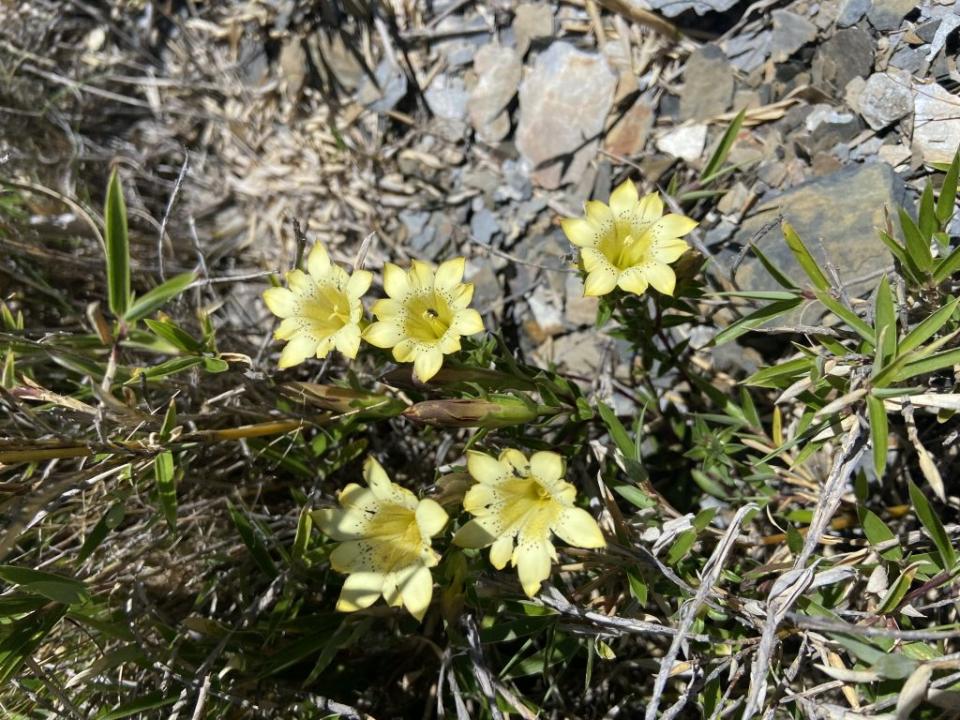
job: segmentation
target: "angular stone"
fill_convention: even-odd
[[[521,57],[525,55],[532,41],[552,36],[554,26],[553,11],[551,7],[544,3],[521,3],[516,9],[512,27],[515,38],[517,52]]]
[[[879,31],[890,31],[898,29],[905,16],[919,4],[915,0],[876,0],[867,14],[867,20]]]
[[[506,109],[517,90],[522,74],[522,65],[520,56],[514,49],[489,43],[476,53],[474,60],[474,69],[478,76],[478,82],[471,92],[467,106],[471,122],[481,140],[493,144],[497,143],[509,133],[510,120]]]
[[[649,0],[640,6],[645,9],[648,4],[650,8],[660,11],[665,17],[676,17],[691,9],[698,15],[703,15],[710,12],[725,12],[737,4],[738,0]]]
[[[539,55],[533,68],[521,83],[519,95],[519,120],[516,135],[516,144],[519,151],[532,165],[531,179],[544,188],[555,189],[563,183],[578,179],[596,154],[601,133],[612,104],[618,78],[601,56],[579,50],[567,42],[555,42],[546,51]]]
[[[680,120],[691,119],[701,121],[723,113],[729,108],[734,93],[734,72],[723,51],[715,45],[705,45],[691,54],[687,61],[684,71],[684,85],[680,101]]]
[[[888,164],[878,162],[851,167],[807,182],[763,203],[744,222],[733,241],[741,245],[751,242],[761,229],[781,214],[793,227],[822,267],[828,261],[834,264],[850,295],[858,295],[869,291],[875,284],[881,272],[892,263],[890,254],[878,235],[878,229],[885,226],[884,208],[893,213],[906,202],[906,186]],[[773,229],[759,241],[759,247],[786,275],[802,286],[810,284],[782,237],[779,229]],[[748,258],[739,269],[737,279],[741,287],[756,290],[780,289],[756,258]],[[809,323],[814,317],[804,315]]]
[[[604,141],[605,147],[609,152],[622,157],[630,157],[643,149],[654,121],[654,107],[646,100],[640,97],[607,133]]]
[[[658,149],[673,156],[684,160],[692,164],[702,158],[707,132],[707,124],[696,124],[679,127],[668,132],[658,138],[656,144]]]
[[[960,146],[960,106],[957,96],[947,91],[936,82],[928,84],[915,83],[913,87],[915,112],[914,119],[913,146],[914,152],[920,156],[924,162],[950,162]]]
[[[383,59],[375,70],[375,83],[366,75],[358,91],[357,101],[374,111],[384,113],[392,110],[407,93],[408,85],[407,76],[399,65],[394,65],[389,59]]]
[[[913,94],[908,74],[889,70],[887,73],[875,73],[869,77],[857,100],[859,112],[872,129],[881,130],[913,112]]]
[[[813,60],[813,80],[816,85],[826,84],[841,92],[854,77],[867,77],[873,69],[874,43],[870,34],[858,28],[849,28],[841,30],[820,46]]]
[[[815,40],[817,36],[817,27],[805,17],[786,10],[774,10],[772,13],[773,25],[772,50],[772,61],[777,62],[783,62],[803,46]]]
[[[565,284],[565,293],[566,297],[565,312],[567,322],[575,326],[586,326],[595,324],[600,299],[596,297],[585,297],[583,281],[578,275],[568,273]]]
[[[440,118],[455,120],[460,120],[466,117],[469,94],[466,89],[463,79],[452,75],[440,74],[433,81],[424,93],[428,105],[433,113]]]
[[[853,26],[869,11],[872,3],[871,0],[844,0],[837,19],[837,25],[842,28]]]

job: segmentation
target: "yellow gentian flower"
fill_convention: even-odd
[[[296,268],[286,274],[288,288],[269,288],[262,295],[269,310],[282,319],[274,338],[288,341],[279,358],[279,368],[284,369],[298,364],[310,357],[324,358],[334,347],[348,358],[356,358],[362,334],[359,325],[363,315],[362,297],[372,284],[372,273],[358,269],[351,275],[331,261],[323,244],[316,243],[307,258],[307,274]]]
[[[496,569],[503,569],[508,562],[517,567],[520,581],[526,594],[531,597],[537,593],[543,581],[549,577],[552,562],[558,558],[551,540],[551,532],[569,545],[586,548],[597,548],[605,546],[605,540],[594,518],[584,510],[574,506],[576,488],[564,480],[565,470],[563,457],[553,452],[535,452],[528,460],[520,451],[509,449],[502,452],[498,459],[479,452],[469,452],[468,457],[468,472],[477,482],[466,494],[462,507],[475,516],[456,533],[453,541],[462,547],[479,548],[490,546],[490,560]]]
[[[434,271],[430,265],[421,261],[413,261],[410,270],[406,271],[391,263],[385,264],[383,277],[384,289],[389,298],[378,300],[371,309],[378,321],[367,326],[362,337],[372,345],[382,348],[391,348],[396,362],[414,362],[414,375],[422,382],[426,382],[439,371],[443,363],[443,356],[460,350],[460,337],[482,332],[484,328],[480,313],[468,307],[473,295],[474,285],[462,282],[466,259],[461,257],[443,263]]]
[[[635,185],[628,178],[611,193],[610,206],[598,201],[588,201],[585,206],[586,217],[562,219],[561,226],[569,241],[580,248],[580,262],[587,273],[584,295],[601,297],[619,287],[625,291],[641,295],[650,286],[667,295],[673,294],[677,277],[669,264],[676,261],[689,247],[681,238],[693,230],[699,223],[683,215],[663,213],[663,203],[658,193],[651,193],[640,199]]]
[[[345,613],[369,607],[382,595],[390,606],[402,606],[421,621],[432,599],[433,581],[430,569],[438,564],[439,556],[431,547],[431,540],[447,523],[448,515],[438,503],[429,499],[420,500],[409,490],[391,482],[381,465],[370,456],[364,464],[364,477],[368,487],[348,484],[339,495],[340,508],[320,509],[311,514],[324,534],[341,542],[330,555],[331,568],[347,575],[336,608]]]

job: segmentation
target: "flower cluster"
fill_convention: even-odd
[[[657,192],[640,197],[634,183],[628,179],[616,188],[611,195],[609,206],[599,201],[588,201],[585,206],[585,218],[565,218],[560,224],[568,239],[580,249],[580,263],[586,274],[584,295],[599,296],[608,294],[618,287],[627,292],[642,295],[649,286],[666,295],[673,295],[677,277],[670,265],[686,252],[688,245],[682,238],[696,227],[697,223],[686,216],[671,213],[665,215],[663,203]]]
[[[430,540],[448,524],[448,515],[438,503],[430,499],[418,499],[412,492],[390,481],[382,467],[370,457],[363,468],[367,488],[351,483],[339,495],[340,508],[315,510],[312,517],[324,533],[340,543],[329,556],[332,569],[347,575],[336,609],[348,612],[370,607],[381,595],[389,605],[402,606],[421,621],[432,599],[433,581],[430,570],[440,562]],[[560,455],[550,452],[536,452],[529,459],[517,450],[507,449],[497,458],[476,451],[468,455],[468,471],[475,482],[464,497],[463,508],[475,517],[463,525],[453,537],[454,544],[468,548],[490,547],[490,561],[498,571],[509,563],[516,567],[524,593],[532,597],[549,576],[552,564],[557,558],[551,533],[569,545],[597,549],[606,545],[598,524],[588,512],[575,506],[576,488],[564,480],[564,462]]]
[[[362,298],[372,285],[373,275],[363,269],[349,273],[331,261],[325,248],[318,242],[307,258],[307,272],[297,269],[286,273],[287,288],[276,287],[265,290],[263,297],[268,309],[282,320],[274,338],[287,341],[279,361],[280,369],[292,367],[311,357],[324,358],[334,348],[350,359],[357,357],[361,339],[377,347],[392,349],[394,360],[402,363],[413,362],[416,379],[426,383],[441,369],[444,356],[460,350],[460,338],[482,332],[484,327],[480,313],[469,307],[473,294],[473,284],[462,282],[466,260],[462,257],[442,263],[436,271],[426,262],[414,261],[408,272],[388,262],[384,268],[383,285],[388,297],[375,302],[372,311],[378,321],[365,326]]]

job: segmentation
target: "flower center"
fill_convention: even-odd
[[[416,520],[416,512],[400,505],[388,504],[382,506],[370,521],[365,536],[377,545],[377,562],[380,567],[386,569],[404,566],[418,559],[423,543],[422,535]]]
[[[334,334],[350,322],[351,312],[349,299],[346,294],[334,286],[326,285],[317,285],[311,294],[301,300],[300,313],[309,322],[313,333],[321,337],[327,337]]]
[[[443,297],[432,291],[408,300],[406,318],[406,332],[408,336],[422,343],[431,344],[435,343],[445,335],[453,321],[453,312]]]
[[[612,265],[621,271],[646,263],[649,258],[650,240],[645,228],[617,223],[616,228],[608,233],[601,239],[598,248]]]

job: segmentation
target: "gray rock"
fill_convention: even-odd
[[[854,113],[838,111],[830,105],[820,104],[815,106],[805,121],[806,128],[810,134],[810,143],[809,150],[811,154],[829,150],[839,143],[844,143],[854,138],[859,132],[861,127]]]
[[[733,69],[727,60],[723,51],[715,45],[705,45],[692,53],[688,59],[684,72],[684,85],[680,100],[679,114],[682,121],[691,119],[701,121],[723,113],[729,108],[734,93],[734,78]]]
[[[655,108],[649,101],[640,97],[624,114],[607,133],[604,142],[606,150],[611,153],[623,157],[629,157],[641,151],[645,144],[653,125]]]
[[[554,27],[553,9],[545,3],[521,3],[516,9],[512,27],[515,38],[517,52],[521,57],[525,55],[532,41],[552,36]]]
[[[583,296],[584,288],[582,279],[577,274],[568,274],[565,283],[565,293],[566,297],[565,312],[567,322],[574,326],[588,326],[595,324],[600,298]]]
[[[950,162],[960,145],[960,110],[956,96],[935,82],[928,84],[915,83],[913,87],[915,111],[914,122],[913,145],[914,153],[919,155],[924,162]]]
[[[772,44],[772,30],[763,30],[752,34],[747,32],[733,36],[723,43],[724,51],[735,67],[742,72],[749,73],[758,68],[762,65],[770,53]]]
[[[879,31],[891,31],[899,28],[904,17],[919,4],[915,0],[875,0],[867,16],[868,21]]]
[[[494,199],[498,201],[526,201],[530,199],[533,193],[532,183],[529,178],[529,170],[527,161],[519,161],[510,159],[503,162],[501,168],[502,176],[506,184],[499,183],[494,193]]]
[[[762,204],[744,222],[735,237],[735,243],[746,244],[766,225],[780,214],[791,224],[822,267],[828,259],[836,268],[850,295],[864,294],[873,287],[879,273],[891,263],[890,253],[878,236],[878,229],[885,226],[884,209],[893,212],[906,201],[906,186],[887,164],[877,163],[849,167],[798,186]],[[786,275],[804,287],[810,284],[777,229],[760,240],[760,248]],[[747,258],[736,275],[741,287],[752,289],[778,289],[778,285],[755,258]],[[803,318],[812,323],[815,319],[808,311]]]
[[[500,227],[498,223],[497,216],[487,208],[482,207],[472,214],[470,222],[470,229],[473,239],[482,244],[489,244],[494,235],[500,232]]]
[[[563,183],[579,178],[596,154],[605,121],[612,105],[617,79],[603,58],[597,54],[584,52],[565,42],[555,42],[546,51],[539,55],[533,68],[521,83],[519,95],[519,119],[515,142],[519,151],[532,165],[531,179],[544,188],[555,189]]]
[[[450,120],[460,120],[466,117],[469,94],[466,89],[463,79],[458,77],[440,73],[433,81],[424,93],[428,105],[433,113],[439,117]]]
[[[908,115],[913,109],[913,95],[908,74],[890,72],[886,73],[875,73],[869,77],[858,99],[859,110],[865,121],[875,130],[880,130]]]
[[[773,62],[783,62],[803,46],[815,40],[818,32],[816,26],[805,17],[786,10],[774,10],[772,14],[773,24],[773,32],[771,48]]]
[[[533,336],[541,341],[547,337],[560,334],[564,329],[562,306],[562,299],[555,291],[543,285],[538,285],[534,291],[525,298],[531,312],[533,325],[527,324],[527,331]]]
[[[844,0],[837,19],[837,25],[842,28],[854,26],[870,9],[873,0]]]
[[[933,21],[922,26],[929,29],[931,25],[936,25],[935,31],[929,41],[930,45],[925,59],[929,62],[945,47],[948,37],[960,24],[960,17],[954,14],[944,16],[940,21]],[[926,39],[925,35],[921,35],[922,39]],[[918,28],[918,34],[920,34],[920,28]]]
[[[858,28],[849,28],[839,31],[821,45],[814,59],[812,68],[814,83],[818,85],[832,85],[835,90],[842,93],[847,84],[855,77],[866,77],[872,71],[874,60],[874,41],[868,33]]]
[[[707,135],[707,124],[693,124],[679,127],[669,131],[658,138],[656,144],[658,149],[673,156],[691,163],[695,162],[702,157]]]
[[[391,63],[388,59],[383,59],[374,71],[376,83],[366,76],[358,91],[357,101],[374,111],[383,113],[393,109],[406,94],[408,86],[407,77],[401,68]]]
[[[479,50],[474,59],[474,69],[478,77],[478,82],[470,94],[468,105],[470,120],[480,139],[491,144],[499,143],[510,131],[510,119],[506,108],[517,91],[522,74],[521,56],[513,49],[490,43]]]
[[[888,66],[902,70],[912,75],[920,73],[925,65],[925,54],[922,48],[913,48],[904,44],[900,44],[888,62]]]
[[[675,17],[691,9],[698,15],[703,15],[710,12],[724,12],[736,5],[738,0],[649,0],[645,4],[636,3],[644,9],[649,8],[660,11],[665,17]]]

